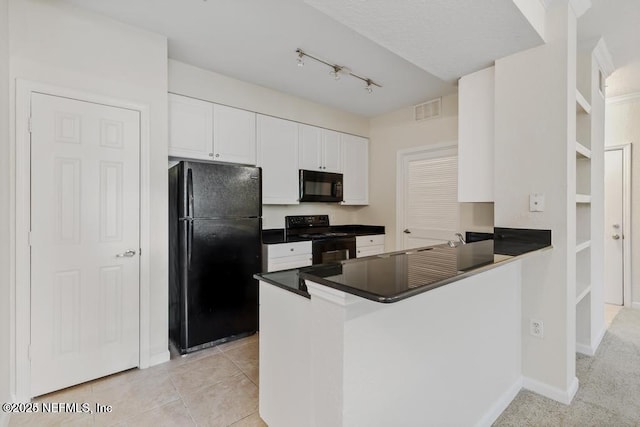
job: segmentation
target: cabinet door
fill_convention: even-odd
[[[218,161],[254,165],[256,164],[256,114],[248,111],[216,104],[214,104],[213,111],[213,130],[214,128],[213,140],[214,154],[213,159]]]
[[[258,161],[258,166],[262,167],[262,178],[263,204],[299,204],[298,190],[299,186],[298,169],[298,125],[294,122],[261,115],[257,115]]]
[[[177,157],[209,160],[213,159],[212,145],[213,141],[213,104],[192,98],[173,94],[169,94],[169,140],[168,155]]]
[[[459,81],[459,119],[458,124],[459,130],[458,153],[458,202],[490,202],[494,200],[494,98],[494,66],[486,69],[462,77]]]
[[[339,173],[343,171],[342,164],[342,151],[341,134],[330,130],[322,129],[322,145],[323,171],[330,172]]]
[[[344,199],[343,204],[350,205],[368,205],[368,139],[351,135],[343,134],[342,137],[344,188]]]
[[[323,171],[322,150],[322,129],[311,125],[299,124],[299,168],[301,169],[319,171]]]

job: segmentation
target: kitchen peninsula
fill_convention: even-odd
[[[496,229],[495,239],[455,246],[442,245],[343,261],[336,263],[257,275],[260,282],[260,414],[267,424],[281,426],[335,426],[490,425],[521,388],[521,265],[528,256],[551,248],[551,231],[525,230],[526,238],[514,237],[511,229]]]

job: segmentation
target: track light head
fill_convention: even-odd
[[[305,54],[301,49],[297,49],[296,51],[298,54],[297,63],[298,67],[303,67],[304,65],[304,58]]]
[[[333,68],[332,71],[331,70],[329,74],[336,80],[339,80],[341,77],[342,71],[342,67],[337,65],[333,65],[332,68]]]
[[[366,84],[365,89],[369,94],[372,94],[373,90],[373,85],[372,87],[373,82],[369,79],[367,79],[365,80]]]

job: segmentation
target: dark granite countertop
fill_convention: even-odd
[[[359,225],[337,225],[335,226],[331,226],[325,231],[332,232],[338,232],[352,234],[356,236],[371,235],[385,234],[385,226]],[[279,228],[281,229],[268,229],[262,230],[262,240],[263,244],[276,244],[297,242],[304,241],[309,241],[310,239],[297,236],[287,235],[285,229]]]
[[[551,248],[551,231],[543,230],[528,237],[528,241],[519,233],[512,233],[510,229],[495,229],[496,240],[485,240],[457,246],[452,248],[447,244],[377,255],[369,257],[346,260],[336,264],[324,264],[296,269],[255,275],[255,278],[310,298],[304,280],[308,280],[374,301],[384,303],[392,303],[436,288],[502,265],[507,262],[518,259],[530,253]]]

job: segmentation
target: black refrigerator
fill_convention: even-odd
[[[256,332],[258,327],[258,282],[251,276],[261,271],[261,169],[249,166],[219,164],[183,161],[169,169],[169,337],[181,354],[187,353],[219,343]]]

